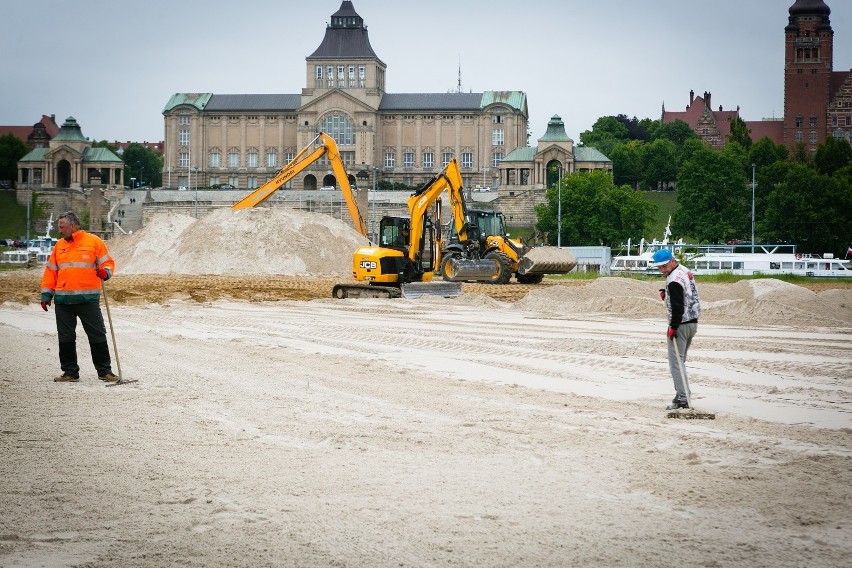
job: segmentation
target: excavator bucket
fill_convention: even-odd
[[[572,253],[566,250],[560,248],[548,246],[541,246],[530,249],[519,261],[518,266],[518,273],[523,275],[532,274],[561,274],[568,273],[576,267],[577,263]]]
[[[401,285],[402,297],[407,298],[418,298],[422,296],[437,296],[449,298],[461,295],[461,282],[437,281],[431,281],[429,282],[413,282]]]

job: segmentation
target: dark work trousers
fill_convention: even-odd
[[[112,372],[110,356],[103,317],[98,302],[90,302],[78,304],[55,304],[55,311],[58,335],[60,364],[63,372],[75,376],[79,376],[79,367],[77,362],[76,343],[76,326],[78,317],[89,340],[93,363],[99,376]]]

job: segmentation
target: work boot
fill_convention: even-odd
[[[676,400],[666,407],[666,411],[667,410],[689,409],[689,404],[685,401]]]
[[[118,382],[121,378],[115,375],[111,372],[108,372],[102,375],[99,375],[99,379],[103,381],[112,382]]]
[[[66,373],[63,373],[62,375],[54,378],[54,382],[79,382],[79,376]]]

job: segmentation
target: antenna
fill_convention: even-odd
[[[459,53],[458,74],[458,79],[457,92],[460,93],[462,92],[461,68],[460,55],[460,54]]]

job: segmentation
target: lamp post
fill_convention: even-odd
[[[752,164],[752,200],[751,223],[751,252],[754,253],[755,235],[755,185],[756,187],[755,178],[755,164]]]
[[[557,247],[560,248],[561,246],[561,194],[562,172],[562,168],[561,163],[558,167],[558,187],[557,228]]]
[[[196,165],[192,168],[195,172],[195,218],[198,219],[198,173],[199,169]]]

